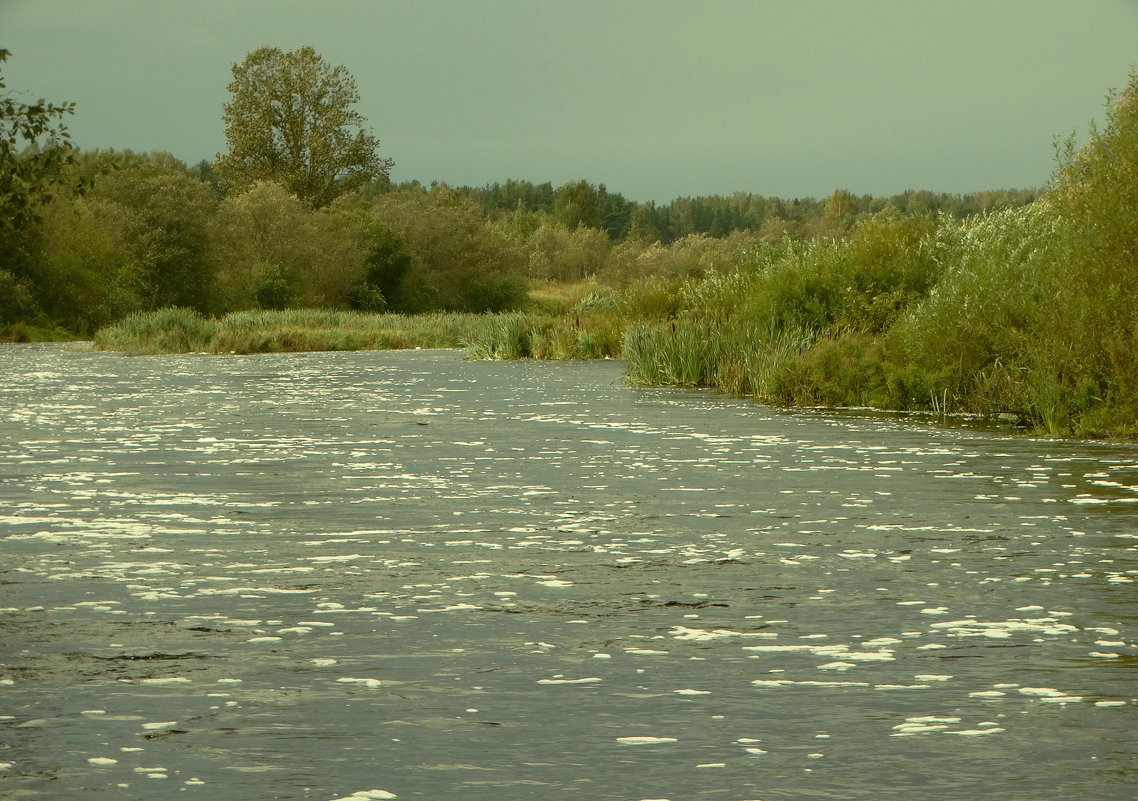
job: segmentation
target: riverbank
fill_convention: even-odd
[[[214,353],[464,346],[472,359],[582,359],[620,356],[627,361],[629,381],[646,385],[701,386],[779,406],[838,406],[1014,418],[1037,434],[1138,440],[1138,216],[1138,73],[1108,105],[1106,126],[1076,150],[1072,141],[1062,148],[1050,191],[1029,205],[962,220],[886,210],[860,219],[838,237],[758,239],[729,266],[717,263],[680,274],[641,272],[573,294],[551,290],[526,313],[400,315],[302,309],[238,312],[214,320],[180,308],[133,314],[95,334],[97,348],[141,353],[198,351]]]
[[[725,394],[785,408],[846,408],[927,415],[932,420],[971,418],[1011,424],[1030,434],[1133,441],[1138,438],[1125,421],[1092,429],[1088,424],[1061,431],[1032,416],[1030,408],[987,402],[980,408],[965,408],[958,396],[945,394],[871,403],[873,385],[866,381],[860,391],[838,396],[835,382],[828,387],[808,381],[810,365],[825,361],[819,351],[833,351],[837,341],[799,330],[765,336],[729,319],[719,326],[692,318],[653,320],[642,307],[634,313],[627,299],[615,296],[602,300],[593,297],[569,314],[511,313],[488,315],[445,314],[412,316],[314,310],[258,311],[211,319],[181,308],[134,315],[97,333],[93,348],[135,354],[207,353],[219,355],[260,353],[414,349],[464,349],[468,359],[519,360],[567,360],[621,358],[627,362],[626,381],[641,386],[709,387]],[[882,377],[889,365],[864,357],[855,367]]]

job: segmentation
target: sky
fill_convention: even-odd
[[[80,147],[168,151],[191,164],[226,150],[221,114],[233,65],[258,46],[313,47],[329,64],[345,66],[358,83],[360,111],[394,163],[391,179],[479,186],[512,178],[560,185],[581,178],[638,201],[666,202],[674,197],[747,192],[780,197],[823,197],[839,187],[858,194],[887,195],[913,189],[954,192],[1043,187],[1053,172],[1055,138],[1086,134],[1092,120],[1103,121],[1107,90],[1122,88],[1138,64],[1138,0],[326,0],[0,0],[0,47],[12,52],[2,71],[10,94],[78,104],[67,126]]]

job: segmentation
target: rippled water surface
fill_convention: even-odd
[[[134,358],[35,344],[0,347],[0,797],[7,799],[419,799],[472,801],[694,799],[1133,799],[1138,792],[1135,706],[1138,447],[1037,440],[891,418],[773,410],[697,391],[634,389],[623,384],[621,363],[473,363],[445,351]]]

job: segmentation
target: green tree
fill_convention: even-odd
[[[128,152],[97,154],[107,165],[89,194],[93,198],[103,199],[130,209],[139,222],[131,244],[140,262],[146,264],[145,281],[154,306],[188,306],[204,312],[208,309],[212,277],[208,262],[208,225],[216,210],[217,197],[210,185],[199,178],[198,173],[168,153],[160,152],[140,155]]]
[[[37,288],[27,275],[37,247],[39,209],[51,198],[52,190],[68,176],[74,150],[61,118],[74,112],[74,103],[53,104],[41,99],[29,105],[7,92],[3,77],[0,73],[0,296],[0,324],[27,320],[38,313]],[[10,51],[0,48],[0,66],[7,60]]]
[[[434,308],[470,312],[500,311],[520,306],[526,298],[526,282],[522,273],[526,257],[519,244],[497,226],[488,224],[477,204],[443,183],[428,192],[412,191],[388,193],[377,200],[374,211],[378,219],[401,237],[412,254],[417,267],[402,283],[400,311],[418,312]]]
[[[845,230],[849,227],[853,218],[854,196],[846,189],[837,189],[825,200],[823,213],[825,226],[830,230],[835,232]]]
[[[381,176],[386,178],[393,162],[378,155],[379,141],[365,128],[366,120],[353,108],[359,99],[356,83],[344,66],[329,66],[310,46],[286,52],[266,45],[249,53],[241,63],[232,65],[231,99],[224,106],[223,122],[229,151],[217,157],[216,169],[223,188],[242,191],[258,181],[273,181],[315,208],[323,207],[345,192]]]
[[[75,333],[88,334],[132,311],[154,307],[147,279],[152,266],[149,254],[153,234],[137,210],[103,197],[57,197],[44,207],[40,227],[42,231],[36,259],[30,264],[31,276],[37,287],[39,304],[50,318]]]
[[[631,211],[629,229],[627,237],[628,241],[646,246],[660,239],[660,233],[657,221],[655,203],[640,203]]]
[[[553,215],[571,231],[581,226],[600,227],[601,223],[598,208],[598,193],[596,188],[583,179],[563,185],[557,190],[554,202]]]
[[[0,91],[0,227],[9,230],[18,229],[36,218],[36,207],[49,199],[52,186],[58,182],[73,159],[73,148],[66,128],[61,121],[64,116],[74,112],[74,103],[52,104],[41,98],[33,104],[25,104],[9,93]],[[6,61],[11,52],[0,48],[0,64]],[[0,90],[7,88],[0,74]]]
[[[376,217],[374,213],[363,209],[348,209],[335,215],[339,239],[356,243],[362,263],[360,281],[348,292],[348,304],[355,309],[374,312],[404,311],[409,278],[416,268],[416,260],[404,237]]]

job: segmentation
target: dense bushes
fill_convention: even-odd
[[[520,247],[489,225],[472,202],[447,188],[351,195],[326,210],[315,210],[272,182],[255,183],[240,193],[222,197],[203,168],[192,169],[165,153],[85,152],[68,167],[70,183],[89,187],[83,195],[62,191],[42,207],[39,218],[22,229],[21,249],[0,272],[0,324],[58,325],[84,336],[133,312],[177,306],[215,315],[245,309],[325,308],[376,311],[493,311],[519,307],[526,299],[525,259]]]
[[[1033,204],[964,220],[884,212],[854,224],[848,236],[758,246],[734,275],[714,274],[679,288],[665,319],[630,327],[624,341],[630,377],[643,382],[707,385],[777,403],[855,405],[1013,416],[1049,433],[1138,435],[1138,214],[1138,80],[1137,76],[1110,104],[1107,126],[1079,150],[1063,150],[1053,189]]]

